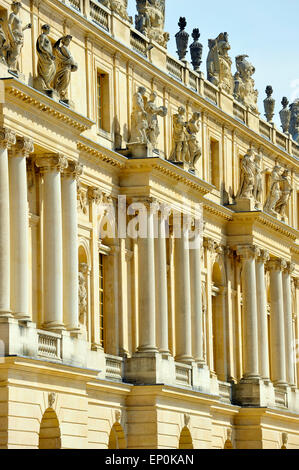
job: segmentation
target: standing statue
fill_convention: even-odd
[[[258,114],[257,99],[258,101],[258,92],[255,88],[255,83],[252,77],[255,72],[255,68],[250,62],[246,60],[247,55],[240,55],[236,57],[236,63],[237,71],[234,77],[235,82],[234,95],[235,99],[245,106],[249,107],[251,111]]]
[[[186,156],[188,152],[188,147],[186,126],[185,115],[186,111],[184,107],[178,107],[178,113],[173,116],[173,145],[172,150],[170,156],[170,160],[176,162],[186,162]]]
[[[129,16],[127,12],[128,2],[128,0],[110,0],[110,7],[113,12],[115,12],[124,19],[128,21],[130,20]]]
[[[165,0],[137,0],[137,5],[136,5],[138,14],[135,18],[135,23],[136,29],[146,36],[151,40],[155,41],[163,47],[167,48],[167,43],[169,40],[169,33],[164,32],[165,18]]]
[[[69,47],[70,43],[72,39],[72,36],[68,35],[61,38],[55,43],[54,47],[54,51],[57,61],[57,69],[56,74],[54,78],[54,89],[58,92],[61,101],[65,102],[67,104],[69,103],[68,96],[68,89],[70,82],[71,76],[71,72],[76,72],[78,69],[78,65],[74,60],[70,52]]]
[[[42,26],[42,32],[37,40],[36,47],[38,56],[37,73],[38,74],[37,81],[38,82],[40,91],[52,91],[52,82],[54,78],[56,72],[55,57],[53,54],[52,44],[48,36],[50,32],[50,25],[46,24]]]
[[[255,201],[255,207],[257,210],[261,210],[262,208],[263,183],[263,174],[267,172],[268,170],[269,169],[262,170],[262,155],[256,155],[255,160],[254,158],[255,167],[256,171],[255,176],[254,193],[253,194]]]
[[[22,21],[19,16],[20,10],[22,5],[20,1],[13,1],[11,8],[12,12],[11,13],[8,20],[8,30],[10,46],[7,52],[7,64],[10,70],[18,75],[19,69],[19,59],[24,43],[24,30],[31,29],[32,25],[30,23],[23,27],[22,25]]]
[[[281,194],[280,198],[276,204],[275,209],[276,212],[281,215],[283,221],[287,221],[287,215],[286,211],[288,203],[293,192],[293,189],[291,183],[289,179],[289,170],[286,169],[283,173],[281,177]]]
[[[278,202],[280,200],[281,194],[280,184],[281,180],[281,167],[276,164],[271,174],[271,176],[270,185],[266,202],[264,207],[264,211],[272,215],[276,216],[277,214],[275,209]]]
[[[138,143],[147,144],[147,135],[148,125],[147,114],[145,108],[146,100],[145,96],[146,90],[144,87],[139,87],[133,98],[133,108],[131,116],[131,136],[130,143]]]
[[[293,140],[299,143],[299,99],[296,99],[290,106],[291,115],[290,116],[290,124],[289,131],[292,136]]]
[[[0,63],[7,65],[6,59],[8,48],[9,50],[9,45],[7,41],[7,39],[2,26],[3,20],[4,22],[3,18],[0,18]]]
[[[229,94],[233,94],[234,88],[234,84],[233,77],[231,71],[232,61],[227,53],[230,49],[230,45],[228,41],[228,33],[222,33],[214,40],[209,39],[209,53],[207,59],[207,72],[208,80],[213,84],[217,86],[220,85],[223,89],[223,90]]]
[[[253,200],[254,196],[256,177],[256,165],[254,159],[254,151],[251,149],[249,149],[246,154],[243,158],[241,162],[240,188],[237,197],[239,199],[249,199]]]
[[[189,162],[192,170],[195,170],[195,166],[198,160],[201,156],[201,149],[199,143],[197,139],[197,135],[200,129],[199,119],[200,119],[200,112],[194,112],[191,119],[188,122],[186,126],[189,155]]]
[[[152,92],[149,100],[145,104],[145,111],[147,115],[147,120],[148,126],[146,131],[147,141],[151,143],[153,149],[156,149],[158,139],[160,132],[158,121],[158,116],[166,117],[168,111],[166,107],[162,106],[158,107],[155,102],[157,97],[157,93]]]

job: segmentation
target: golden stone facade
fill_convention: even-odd
[[[299,146],[290,135],[260,118],[255,108],[254,69],[247,61],[237,77],[240,99],[205,79],[203,74],[169,55],[162,13],[156,24],[149,14],[149,24],[139,14],[137,30],[126,13],[126,1],[69,0],[25,0],[21,3],[1,0],[1,48],[0,219],[0,448],[127,449],[299,449],[299,370],[297,354],[299,335],[299,211],[298,168]],[[144,206],[147,236],[135,238],[119,229],[122,216],[127,229]],[[198,207],[203,211],[203,243],[188,250],[189,234],[199,218]],[[191,219],[190,225],[182,223],[182,237],[175,236],[174,218],[183,214]],[[112,236],[109,229],[111,211],[116,214],[117,236]],[[137,129],[150,129],[143,140],[131,139]],[[158,221],[157,236],[153,237],[155,213]],[[152,116],[142,128],[144,116]],[[171,210],[164,219],[163,207]],[[153,37],[146,36],[151,25]]]

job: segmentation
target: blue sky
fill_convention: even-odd
[[[187,30],[191,36],[193,28],[198,27],[201,33],[201,41],[204,47],[202,69],[206,77],[206,58],[208,50],[208,39],[217,37],[220,32],[228,31],[231,48],[230,55],[233,60],[233,72],[235,72],[234,57],[239,54],[248,54],[249,59],[256,68],[256,72],[254,76],[259,94],[259,110],[264,116],[263,100],[265,96],[265,89],[267,85],[272,85],[274,92],[273,96],[276,100],[276,111],[275,122],[280,125],[278,114],[281,108],[281,100],[283,96],[287,96],[289,100],[299,97],[299,30],[298,26],[299,10],[299,0],[251,0],[246,2],[233,0],[166,0],[166,23],[165,30],[169,32],[171,37],[168,47],[169,53],[177,58],[175,40],[174,35],[179,29],[177,24],[180,16],[185,16],[187,21]],[[134,19],[136,12],[136,0],[129,0],[128,12]],[[189,53],[186,59],[190,60]]]

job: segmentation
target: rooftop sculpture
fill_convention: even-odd
[[[255,83],[252,77],[255,72],[255,68],[247,59],[249,55],[240,55],[236,57],[236,65],[237,71],[234,77],[235,82],[234,95],[237,100],[245,106],[248,106],[251,111],[258,114],[257,100],[258,98],[258,92],[255,88]]]
[[[162,46],[166,48],[170,37],[168,33],[164,32],[165,18],[165,0],[136,0],[136,5],[138,14],[135,18],[135,23],[136,29],[146,36],[151,40],[155,41]]]
[[[234,86],[233,78],[231,70],[232,62],[227,52],[230,50],[230,45],[228,39],[228,35],[226,32],[220,34],[215,40],[209,39],[209,53],[207,59],[207,70],[208,80],[212,83],[217,86],[221,86],[224,91],[230,94],[234,93],[233,92]]]

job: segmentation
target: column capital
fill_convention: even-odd
[[[290,262],[286,262],[286,268],[285,266],[284,271],[290,275],[295,271],[295,267],[296,267],[295,263]]]
[[[98,205],[102,203],[103,199],[103,193],[101,189],[99,188],[93,187],[89,187],[87,191],[87,196],[90,203],[94,203]]]
[[[265,263],[269,261],[270,259],[270,255],[268,250],[260,250],[260,253],[258,257],[258,261]]]
[[[66,157],[65,157],[61,154],[44,154],[46,155],[39,156],[35,159],[35,163],[42,173],[51,172],[56,171],[61,172],[67,168],[68,166],[68,161]]]
[[[256,258],[260,256],[261,252],[261,250],[257,247],[253,245],[239,245],[241,246],[237,246],[237,250],[236,251],[238,256],[240,256],[240,258],[246,260]]]
[[[213,253],[216,251],[217,247],[217,242],[210,238],[208,238],[204,237],[203,247],[204,246],[209,251]]]
[[[0,148],[5,149],[9,148],[10,146],[15,145],[16,141],[16,133],[12,130],[8,128],[2,127],[0,129]]]
[[[69,177],[78,181],[79,181],[80,176],[82,176],[84,169],[84,168],[83,164],[79,163],[78,162],[69,160],[68,162],[68,166],[63,170],[62,175],[62,176],[67,177]]]
[[[14,148],[16,152],[12,152],[11,155],[12,157],[17,156],[15,157],[22,156],[27,158],[28,156],[34,152],[34,142],[31,138],[25,137],[17,137],[16,142],[16,144]]]
[[[272,259],[267,262],[267,269],[273,271],[282,271],[286,269],[287,267],[287,263],[285,260],[281,259]]]

